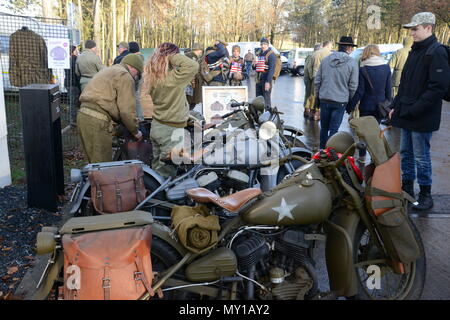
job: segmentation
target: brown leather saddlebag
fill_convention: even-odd
[[[151,287],[153,276],[150,252],[152,235],[151,225],[141,227],[109,230],[77,234],[65,234],[62,239],[64,254],[64,300],[136,300],[148,291],[152,297],[154,293]]]
[[[398,153],[385,162],[375,167],[372,177],[368,179],[368,184],[366,188],[366,199],[369,210],[373,219],[376,224],[389,255],[393,259],[398,262],[407,263],[417,260],[422,254],[420,245],[415,237],[412,224],[407,212],[407,201],[401,187],[400,162],[400,158]]]
[[[96,211],[103,214],[130,211],[134,209],[139,203],[145,199],[146,191],[143,178],[144,174],[141,166],[133,164],[121,166],[89,171],[89,179],[91,186],[91,200]]]

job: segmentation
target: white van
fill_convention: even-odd
[[[385,62],[388,63],[394,53],[398,50],[402,48],[403,48],[403,44],[397,43],[399,44],[377,44],[380,50],[381,55]],[[365,47],[359,47],[352,52],[350,56],[356,60],[359,63],[363,51]]]
[[[288,58],[288,70],[294,75],[298,75],[303,76],[304,74],[304,70],[305,60],[308,55],[312,54],[313,50],[313,48],[297,48],[290,50]]]

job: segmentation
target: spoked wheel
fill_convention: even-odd
[[[404,265],[405,272],[402,274],[395,273],[392,267],[388,262],[384,254],[380,252],[365,225],[360,223],[357,229],[354,241],[354,260],[355,268],[358,284],[358,293],[355,298],[367,300],[415,300],[420,299],[424,285],[426,273],[426,259],[424,253],[420,258],[414,262]],[[411,223],[415,235],[421,246],[422,252],[424,252],[422,243],[419,232],[413,223]]]

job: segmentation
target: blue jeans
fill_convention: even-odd
[[[245,63],[246,73],[249,78],[250,74],[250,73],[252,69],[252,61],[246,61]]]
[[[420,186],[432,186],[432,166],[430,154],[430,143],[432,136],[432,132],[417,132],[405,129],[401,129],[400,151],[401,157],[401,161],[402,179],[414,181],[416,177],[416,167],[417,169],[417,179]]]
[[[346,109],[346,103],[334,103],[320,101],[320,123],[321,127],[320,132],[320,149],[324,149],[327,141],[329,137],[335,134],[338,130],[342,122],[343,116]]]

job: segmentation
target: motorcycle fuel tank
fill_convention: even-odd
[[[300,225],[319,223],[327,219],[331,212],[332,206],[332,196],[328,188],[322,181],[315,179],[311,173],[307,170],[303,170],[292,177],[290,181],[284,181],[270,192],[264,194],[262,198],[242,213],[243,220],[252,224],[277,225],[281,226]]]

